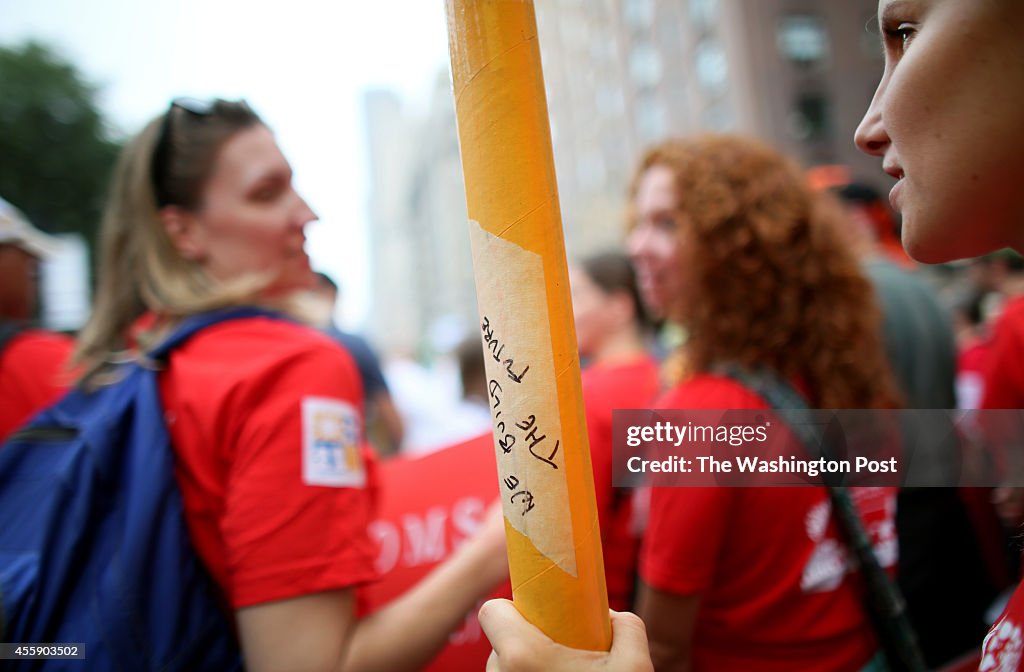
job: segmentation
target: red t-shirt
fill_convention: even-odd
[[[612,488],[612,471],[613,409],[649,408],[659,391],[659,371],[657,361],[650,357],[646,356],[631,361],[611,364],[595,364],[582,370],[582,387],[600,525],[607,586],[610,607],[619,611],[631,608],[639,541],[632,524],[632,491],[628,488]]]
[[[1017,409],[1024,408],[1024,296],[1013,298],[1006,303],[993,329],[992,338],[985,356],[985,368],[983,384],[981,409]]]
[[[1024,590],[1019,586],[1014,592],[1003,613],[990,630],[984,641],[982,656],[979,672],[1011,672],[1024,670]]]
[[[362,587],[359,592],[361,613],[372,613],[410,589],[438,565],[449,557],[456,547],[476,532],[490,504],[496,501],[498,491],[497,470],[492,434],[487,434],[422,456],[394,458],[381,463],[378,517],[370,526],[370,534],[378,544],[376,567],[380,574],[380,580]],[[467,613],[463,625],[449,636],[448,644],[425,669],[431,672],[461,672],[465,670],[482,670],[491,651],[491,645],[483,634],[477,619],[478,606]],[[511,598],[511,586],[507,583],[491,596]]]
[[[1015,297],[1007,302],[994,328],[986,360],[982,409],[1024,409],[1024,297]],[[1002,616],[993,626],[984,642],[983,660],[979,669],[983,671],[1012,670],[1024,670],[1024,634],[1024,592],[1019,585],[1011,598]]]
[[[72,374],[66,370],[75,342],[67,336],[40,330],[27,330],[13,337],[0,354],[0,443],[43,408],[54,402],[67,391],[73,382]]]
[[[877,643],[863,606],[861,586],[851,578],[846,548],[841,544],[826,490],[810,486],[797,488],[665,487],[652,489],[650,516],[641,557],[641,577],[653,588],[676,594],[701,596],[693,640],[693,670],[823,671],[858,670],[876,653]],[[732,380],[701,374],[676,387],[658,401],[657,407],[696,409],[768,408],[762,399]],[[882,566],[895,566],[895,493],[889,488],[857,488],[850,491],[878,550]]]
[[[984,395],[984,381],[986,373],[986,364],[990,346],[989,338],[978,338],[974,339],[959,350],[957,358],[956,385],[957,404],[960,409],[976,409],[981,407]]]
[[[327,590],[350,587],[374,578],[375,548],[366,531],[371,518],[374,478],[359,413],[362,401],[358,375],[348,355],[334,341],[314,330],[282,320],[258,317],[223,322],[203,330],[174,352],[160,382],[165,414],[178,461],[177,476],[182,492],[187,523],[197,551],[233,609]]]

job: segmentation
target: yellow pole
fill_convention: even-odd
[[[482,342],[484,347],[514,601],[525,617],[558,643],[580,649],[609,650],[611,635],[592,472],[582,402],[579,366],[533,0],[446,0],[451,66],[470,227]]]

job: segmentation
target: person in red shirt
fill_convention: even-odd
[[[633,492],[629,489],[612,487],[612,423],[614,409],[648,408],[660,389],[658,363],[647,351],[648,321],[641,300],[634,270],[627,255],[617,252],[608,252],[587,257],[569,269],[578,349],[585,366],[581,372],[582,388],[602,540],[609,605],[613,610],[625,610],[633,607],[635,576],[640,533],[633,515]]]
[[[469,609],[508,574],[500,516],[487,517],[479,532],[411,592],[382,611],[363,619],[356,618],[356,587],[374,578],[375,548],[368,534],[377,479],[364,439],[361,386],[351,357],[327,336],[300,322],[302,293],[311,289],[314,279],[304,247],[304,228],[316,216],[293,186],[291,169],[269,129],[245,102],[177,100],[127,144],[119,160],[103,221],[95,309],[78,340],[76,356],[84,368],[83,386],[103,385],[108,362],[135,356],[157,342],[184,317],[224,306],[257,305],[292,315],[292,319],[253,317],[223,322],[205,329],[172,353],[159,385],[175,454],[187,525],[198,553],[220,590],[236,626],[247,670],[418,669],[438,650]]]
[[[885,68],[875,96],[856,133],[856,145],[867,154],[883,159],[883,170],[897,180],[889,199],[902,216],[903,247],[918,261],[936,263],[980,255],[1007,246],[1024,253],[1024,192],[1020,188],[1024,175],[1024,45],[1024,2],[963,2],[959,0],[880,0],[878,8],[879,29],[885,54]],[[509,672],[537,669],[553,670],[648,669],[649,661],[636,661],[644,643],[634,630],[624,627],[622,639],[614,638],[612,655],[595,656],[575,653],[540,637],[504,603],[486,604],[480,619],[498,651],[512,650],[507,662],[493,667]],[[1018,588],[1003,620],[999,621],[986,641],[981,670],[1024,670],[1020,633],[1024,615],[1024,589]]]
[[[857,129],[856,143],[863,152],[882,159],[884,171],[897,180],[889,199],[903,217],[903,245],[918,262],[937,263],[978,256],[1007,247],[1024,254],[1024,194],[1019,187],[1024,176],[1024,64],[1024,5],[1018,2],[966,3],[949,0],[904,3],[880,0],[879,25],[885,51],[885,69],[871,105]],[[1018,326],[1022,310],[1015,300],[1007,305],[989,347],[981,408],[1021,408]],[[1020,644],[1021,590],[1019,586],[1003,619],[996,623],[985,642],[981,670],[1024,670]],[[997,492],[997,506],[1006,518],[1019,518],[1021,511],[1019,492],[1004,488]],[[985,33],[983,42],[972,38]]]
[[[752,140],[726,136],[706,136],[688,140],[670,140],[653,147],[641,161],[632,187],[632,223],[627,242],[647,305],[684,326],[689,335],[681,350],[689,374],[654,404],[660,408],[711,409],[756,409],[769,407],[756,393],[715,372],[717,365],[737,365],[752,371],[765,368],[794,383],[813,408],[894,408],[897,396],[881,342],[879,316],[870,285],[841,231],[845,221],[834,203],[807,188],[799,168],[773,150]],[[868,621],[862,588],[855,580],[824,488],[653,487],[649,520],[641,556],[639,612],[647,626],[653,660],[658,670],[859,670],[877,664],[878,643]],[[882,566],[895,566],[895,491],[871,487],[854,492],[865,528],[873,535]]]
[[[1001,308],[991,328],[991,335],[982,367],[983,375],[981,409],[1007,409],[1024,408],[1024,257],[1008,250],[995,254],[991,263],[995,267],[996,287],[1002,298]]]
[[[73,346],[73,340],[63,335],[27,326],[34,315],[37,291],[36,283],[39,261],[53,254],[59,245],[58,241],[33,227],[22,213],[4,200],[0,198],[0,277],[4,278],[0,286],[0,443],[41,409],[59,398],[69,388],[73,375],[66,369]]]

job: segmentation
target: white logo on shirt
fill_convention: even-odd
[[[1016,672],[1020,663],[1023,648],[1021,628],[1012,621],[1005,617],[995,624],[985,639],[983,647],[984,655],[978,672]]]
[[[302,401],[303,480],[306,484],[336,487],[363,487],[366,482],[366,474],[360,452],[360,428],[358,411],[352,405],[336,399],[313,397],[304,397]]]
[[[814,549],[804,568],[801,580],[801,589],[806,593],[828,592],[836,589],[841,583],[847,571],[847,558],[845,548],[835,539],[825,538],[832,508],[830,502],[825,500],[812,507],[805,520],[805,528],[809,538],[814,542]]]
[[[827,535],[829,523],[832,517],[832,505],[826,500],[817,504],[810,509],[805,520],[805,530],[814,547],[804,567],[801,579],[801,588],[804,593],[830,592],[837,588],[855,563],[845,545],[837,539]],[[884,568],[895,566],[897,558],[897,546],[894,519],[895,496],[877,489],[862,488],[851,490],[851,495],[857,502],[858,508],[871,510],[871,516],[864,516],[864,523],[871,538],[873,548],[880,565]]]

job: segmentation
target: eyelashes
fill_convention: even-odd
[[[924,17],[922,3],[911,0],[896,0],[886,3],[880,9],[878,16],[878,27],[880,31],[882,43],[888,57],[899,57],[904,53],[919,31],[921,21]]]
[[[878,24],[881,34],[883,44],[888,54],[901,55],[907,48],[918,32],[920,25],[920,20],[923,19],[922,8],[919,3],[902,0],[897,0],[884,5],[878,17]]]
[[[883,46],[886,52],[887,58],[899,58],[904,54],[918,32],[917,28],[914,24],[907,22],[893,22],[889,25],[883,24],[881,29]]]
[[[914,27],[906,23],[901,23],[898,27],[890,29],[888,28],[884,30],[884,34],[888,40],[898,43],[901,48],[905,48],[912,39],[917,30]]]

